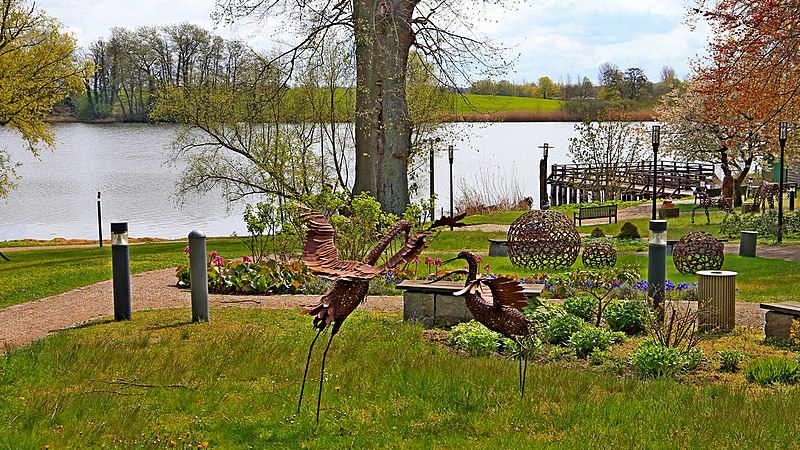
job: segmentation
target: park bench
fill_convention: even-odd
[[[794,320],[800,320],[800,302],[788,301],[776,303],[764,303],[760,304],[760,308],[767,310],[765,317],[765,333],[766,337],[770,338],[788,339],[791,327]]]
[[[607,205],[585,207],[580,207],[579,211],[573,213],[575,222],[576,220],[580,226],[584,220],[608,217],[609,225],[611,222],[611,218],[614,217],[614,223],[617,223],[617,204]]]
[[[464,287],[464,282],[438,281],[433,283],[423,280],[405,280],[396,286],[403,291],[403,312],[404,320],[417,320],[429,325],[434,324],[447,326],[472,320],[473,316],[465,304],[463,297],[457,297],[453,294]],[[539,296],[544,288],[544,284],[523,284],[523,294],[527,297],[529,302]]]

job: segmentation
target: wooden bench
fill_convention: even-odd
[[[439,281],[432,283],[422,280],[405,280],[395,287],[404,291],[403,298],[403,312],[404,320],[417,320],[427,325],[444,325],[448,326],[472,320],[473,316],[466,306],[463,298],[452,295],[464,287],[464,282]],[[531,301],[540,295],[544,288],[544,284],[523,284],[523,294]]]
[[[611,218],[614,217],[614,223],[617,223],[617,204],[607,205],[585,207],[580,207],[579,211],[573,213],[574,217],[574,221],[577,221],[579,226],[582,224],[582,220],[584,220],[608,217],[609,225],[611,222]]]
[[[489,243],[489,256],[508,256],[508,252],[507,239],[488,239]]]
[[[764,303],[760,304],[760,308],[767,310],[765,317],[765,335],[769,338],[788,339],[791,327],[794,320],[800,320],[800,302],[788,301],[777,303]]]

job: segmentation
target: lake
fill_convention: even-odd
[[[0,200],[0,240],[65,238],[72,239],[96,239],[98,235],[97,210],[97,192],[101,192],[103,236],[109,238],[110,222],[129,222],[130,237],[182,238],[194,229],[201,229],[211,236],[227,236],[233,233],[246,234],[246,228],[241,218],[243,204],[226,204],[218,191],[194,197],[179,206],[174,198],[175,182],[182,168],[165,164],[172,139],[181,128],[176,125],[125,124],[72,124],[52,124],[58,142],[54,152],[44,151],[38,160],[24,150],[19,137],[0,127],[0,148],[7,147],[14,160],[24,164],[17,171],[22,178],[7,200]],[[524,196],[534,197],[538,206],[538,169],[543,150],[537,148],[547,141],[551,146],[549,164],[570,163],[567,153],[568,139],[574,135],[573,123],[535,123],[453,124],[455,153],[453,167],[455,183],[455,199],[459,198],[461,185],[502,190],[517,186]],[[449,211],[449,170],[446,148],[448,143],[442,142],[435,163],[435,182],[437,194],[437,211]],[[427,175],[422,182],[422,195],[428,196]]]

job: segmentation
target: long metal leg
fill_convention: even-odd
[[[321,403],[321,397],[324,379],[325,364],[328,351],[331,344],[332,340],[336,333],[332,332],[328,343],[323,354],[322,362],[320,379],[318,397],[317,407],[316,414],[316,421],[318,425],[319,419],[319,414]]]
[[[300,393],[297,411],[299,415],[303,397],[304,387],[306,383],[307,377],[312,351],[316,341],[323,330],[321,328],[317,333],[315,337],[312,341],[309,348],[304,374],[303,380]]]

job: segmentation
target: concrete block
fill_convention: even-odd
[[[784,339],[788,339],[793,320],[797,320],[795,316],[774,311],[767,311],[765,318],[765,333],[766,337]]]

